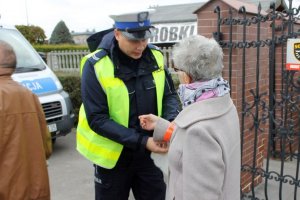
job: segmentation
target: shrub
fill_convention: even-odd
[[[75,126],[77,126],[78,120],[78,116],[80,107],[82,102],[81,97],[81,90],[80,92],[81,84],[80,77],[75,75],[69,75],[57,74],[58,77],[62,84],[65,91],[68,92],[73,105],[75,117]]]
[[[172,81],[173,79],[174,86],[177,91],[178,88],[180,83],[177,73],[171,73]]]
[[[16,25],[15,27],[19,30],[26,39],[32,44],[40,44],[44,43],[46,36],[44,31],[41,27],[37,26],[29,25],[31,26],[21,25]]]
[[[37,45],[38,44],[34,45],[33,46],[37,52],[44,52],[46,53],[51,51],[72,50],[88,50],[88,49],[87,45],[83,45],[67,44],[60,44],[56,45],[52,44],[45,44]]]
[[[55,27],[51,35],[50,40],[50,44],[60,44],[69,43],[73,44],[74,42],[67,26],[66,26],[65,22],[61,20]]]

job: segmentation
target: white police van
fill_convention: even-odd
[[[51,133],[53,143],[57,137],[65,135],[71,132],[74,124],[74,116],[72,104],[70,99],[68,93],[64,91],[60,82],[56,76],[46,64],[41,57],[19,31],[15,27],[0,25],[0,39],[10,44],[13,48],[16,54],[17,60],[17,66],[15,72],[12,77],[13,79],[29,89],[38,96],[44,111],[49,130]]]

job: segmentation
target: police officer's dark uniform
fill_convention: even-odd
[[[93,131],[105,137],[124,145],[124,147],[115,167],[108,169],[95,165],[95,185],[96,199],[114,200],[123,199],[128,199],[128,195],[131,187],[136,200],[164,200],[166,187],[163,179],[163,175],[160,169],[156,167],[150,156],[150,152],[145,147],[148,137],[152,137],[152,132],[147,132],[141,128],[138,118],[139,115],[152,113],[157,115],[156,86],[152,74],[153,71],[158,70],[157,63],[151,51],[152,46],[148,45],[140,59],[134,59],[128,56],[121,51],[115,38],[113,31],[105,31],[89,38],[90,44],[90,48],[93,42],[101,41],[97,49],[105,49],[105,54],[109,56],[114,66],[114,75],[123,81],[127,88],[129,96],[129,123],[127,128],[110,119],[108,107],[108,102],[107,97],[96,76],[94,66],[98,59],[97,55],[89,58],[85,63],[82,72],[82,81],[81,83],[82,99],[87,120],[90,127]],[[179,103],[173,83],[168,71],[165,67],[165,82],[163,94],[162,111],[162,117],[170,121],[174,119],[178,113],[179,107]],[[126,33],[128,37],[146,37],[149,32],[149,27],[137,31],[133,32],[129,28]],[[139,14],[135,13],[132,15],[136,16]],[[102,36],[103,32],[106,35]]]

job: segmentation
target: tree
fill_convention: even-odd
[[[68,28],[67,27],[64,21],[60,21],[55,27],[51,35],[50,40],[50,44],[55,44],[70,43],[74,44],[74,40],[73,40]]]
[[[31,44],[43,44],[46,38],[44,30],[41,27],[37,26],[29,25],[31,26],[21,25],[16,25],[16,27],[23,35]]]

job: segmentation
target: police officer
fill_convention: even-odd
[[[83,103],[80,110],[77,131],[77,149],[81,154],[94,163],[95,173],[95,199],[100,200],[127,200],[131,188],[136,200],[164,200],[166,187],[163,178],[162,172],[154,163],[150,156],[151,152],[166,153],[168,149],[158,144],[152,138],[153,133],[142,129],[138,120],[139,115],[152,113],[171,121],[177,116],[179,108],[179,103],[170,74],[164,66],[163,55],[159,49],[153,45],[148,44],[147,39],[154,36],[153,27],[150,22],[151,9],[146,11],[110,16],[115,22],[114,29],[98,33],[89,40],[94,44],[100,41],[96,50],[82,59],[81,66],[81,90]]]

